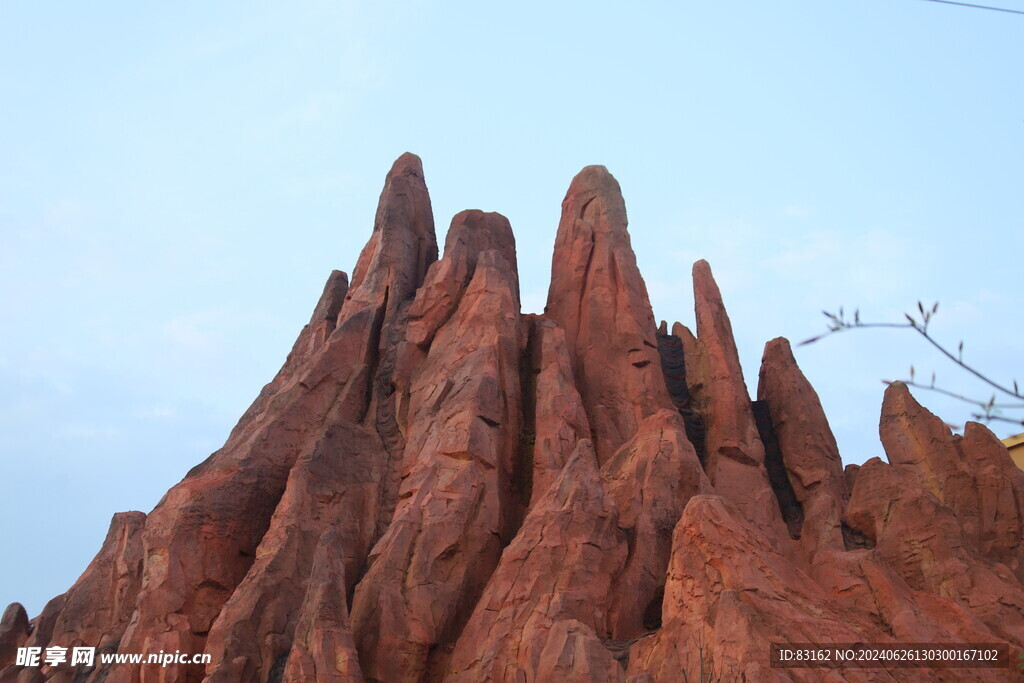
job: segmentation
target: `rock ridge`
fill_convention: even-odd
[[[721,292],[706,261],[692,264],[696,333],[679,324],[658,326],[632,249],[621,187],[604,166],[587,166],[572,180],[561,206],[545,313],[522,314],[515,236],[503,215],[468,209],[453,216],[440,255],[422,161],[408,152],[395,161],[384,182],[372,229],[351,277],[335,269],[278,374],[262,390],[219,449],[172,487],[152,511],[117,513],[98,553],[76,582],[31,619],[17,602],[0,619],[0,683],[37,681],[161,683],[252,681],[671,681],[711,674],[715,680],[902,680],[897,669],[779,669],[767,660],[770,642],[1008,643],[1012,662],[1024,653],[1024,475],[988,428],[972,422],[956,436],[898,383],[885,390],[878,430],[888,458],[845,467],[817,395],[783,337],[766,343],[752,402]],[[20,666],[17,648],[80,647],[107,653],[206,652],[209,664]],[[1006,680],[1007,669],[914,669],[914,680]]]

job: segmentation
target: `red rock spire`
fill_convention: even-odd
[[[621,445],[633,437],[641,420],[660,409],[672,409],[661,368],[655,337],[656,328],[646,288],[638,269],[628,233],[625,207],[619,184],[604,166],[587,166],[573,180],[564,199],[552,263],[552,275],[545,315],[563,328],[574,363],[575,376],[590,418],[595,448],[600,464],[606,462]]]
[[[785,537],[778,502],[771,488],[765,468],[765,450],[753,417],[750,397],[743,377],[730,320],[708,263],[702,260],[693,265],[693,277],[697,335],[694,343],[691,335],[684,334],[684,347],[687,351],[687,377],[695,407],[702,416],[706,430],[706,451],[705,468],[716,491],[740,509],[754,524],[779,536],[780,540]]]
[[[801,508],[802,520],[800,541],[809,559],[822,549],[842,550],[841,514],[849,496],[837,445],[817,395],[797,365],[788,341],[782,337],[766,343],[759,376],[758,399],[766,404],[785,470]]]
[[[569,186],[556,242],[547,315],[521,316],[514,236],[501,215],[470,210],[455,215],[439,262],[420,159],[403,154],[387,176],[373,230],[351,281],[335,270],[280,372],[262,391],[221,448],[171,489],[151,513],[116,514],[100,551],[78,581],[30,622],[20,605],[9,606],[0,622],[0,683],[28,680],[185,683],[195,681],[515,680],[674,681],[704,673],[723,680],[780,678],[767,660],[770,642],[1009,642],[1014,662],[1024,646],[1024,476],[992,433],[974,422],[955,436],[897,383],[886,391],[879,429],[890,463],[874,458],[847,476],[817,396],[781,337],[765,346],[756,405],[752,407],[720,292],[705,262],[693,267],[698,337],[679,325],[657,331],[630,245],[620,187],[603,167],[586,167]],[[123,653],[209,653],[208,666],[23,667],[12,662],[17,647],[103,647]],[[931,680],[1003,680],[1007,669],[921,670]]]
[[[272,519],[287,486],[298,486],[312,475],[298,476],[317,464],[318,446],[342,428],[362,435],[346,440],[342,450],[320,456],[335,458],[361,439],[360,456],[346,459],[349,480],[378,471],[375,481],[382,481],[388,455],[376,420],[368,432],[358,425],[370,412],[367,397],[379,404],[376,392],[370,392],[384,345],[405,301],[412,297],[437,254],[430,205],[419,158],[408,153],[397,159],[384,184],[372,234],[359,259],[351,285],[346,288],[343,274],[333,273],[312,318],[282,370],[243,417],[224,447],[172,488],[147,519],[143,539],[146,557],[136,612],[121,644],[126,650],[204,652],[208,633],[214,637],[214,672],[224,663],[223,675],[230,680],[238,661],[245,661],[246,670],[266,671],[289,644],[270,645],[246,638],[253,604],[277,604],[290,611],[288,594],[275,590],[275,581],[283,570],[270,561],[253,562],[283,553],[298,578],[297,595],[301,597],[319,535],[317,528],[295,539],[287,538],[287,519],[274,518],[283,528],[276,532]],[[346,507],[359,502],[360,526],[348,534],[351,553],[366,552],[377,534],[364,525],[375,517],[380,493],[375,483],[371,494],[356,487],[352,497],[341,496],[340,509],[326,512],[327,519],[346,514]],[[314,525],[307,508],[315,499],[293,501],[288,516]],[[198,667],[168,667],[172,681],[196,675]],[[130,675],[130,666],[111,671],[111,681]],[[294,619],[282,624],[286,636],[294,630]],[[230,597],[235,606],[220,614]],[[338,314],[332,330],[329,317]]]

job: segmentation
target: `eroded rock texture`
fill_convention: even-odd
[[[17,603],[13,603],[6,608],[0,621],[0,668],[14,664],[18,647],[23,647],[31,634],[31,628],[27,614],[23,606]]]
[[[593,439],[600,463],[608,461],[617,449],[634,435],[642,419],[660,409],[673,408],[661,370],[654,319],[644,281],[640,275],[630,243],[624,201],[618,183],[603,166],[587,166],[573,180],[562,204],[561,218],[556,238],[546,316],[563,328],[574,363],[576,380],[590,418]]]
[[[265,387],[220,449],[172,488],[151,513],[116,514],[102,548],[77,582],[30,621],[21,605],[10,605],[0,622],[0,682],[510,681],[844,680],[1006,680],[1008,669],[777,669],[768,662],[771,642],[1008,642],[1015,661],[1024,643],[1024,476],[992,433],[973,422],[957,437],[897,383],[885,392],[880,430],[888,459],[844,467],[823,409],[784,338],[766,344],[754,403],[747,391],[729,318],[707,262],[693,265],[696,334],[679,324],[657,328],[631,246],[619,183],[601,166],[586,167],[572,182],[562,205],[546,311],[521,314],[514,233],[503,215],[470,210],[453,217],[440,260],[421,160],[406,153],[386,177],[372,232],[349,281],[344,272],[332,271],[314,311],[277,376]],[[16,665],[17,647],[96,647],[103,653],[207,652],[205,664]]]

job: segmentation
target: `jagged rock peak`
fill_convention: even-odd
[[[776,670],[767,663],[770,642],[1011,643],[1010,659],[1018,662],[1024,642],[1024,476],[991,431],[972,423],[957,437],[898,384],[887,390],[880,431],[892,465],[877,458],[844,472],[820,403],[784,339],[768,342],[754,407],[744,383],[729,319],[706,261],[693,270],[698,337],[679,324],[657,328],[629,240],[621,188],[603,166],[586,167],[573,181],[563,203],[545,315],[520,314],[513,234],[504,216],[473,210],[454,216],[440,261],[420,159],[409,153],[397,159],[385,183],[372,233],[349,283],[335,270],[281,372],[262,392],[221,449],[174,486],[152,512],[116,514],[105,543],[79,580],[32,620],[14,603],[0,620],[0,683],[49,680],[118,683],[225,683],[237,681],[548,680],[658,683],[689,678],[819,680],[823,671]],[[212,661],[204,665],[25,668],[13,662],[17,647],[99,647],[121,653],[208,653]],[[917,670],[914,680],[1005,680],[1005,669]],[[828,671],[826,677],[890,680],[895,672]]]
[[[686,355],[687,377],[695,407],[702,417],[706,428],[706,467],[710,478],[718,493],[745,512],[749,518],[764,529],[771,529],[780,538],[785,535],[777,499],[765,468],[765,448],[754,419],[750,398],[743,376],[730,320],[719,289],[707,261],[699,260],[692,266],[697,335],[694,341],[684,329],[679,329]]]
[[[473,277],[482,253],[493,250],[501,254],[512,281],[514,293],[518,302],[519,292],[515,241],[509,221],[501,214],[476,210],[466,210],[454,215],[447,234],[443,258],[431,265],[424,281],[409,309],[409,321],[405,336],[408,340],[422,346],[429,344],[437,330],[452,314]]]
[[[783,468],[776,472],[769,466],[769,474],[777,488],[781,485],[785,494],[793,493],[795,502],[780,494],[780,506],[788,524],[797,528],[808,556],[827,548],[838,550],[843,548],[840,521],[842,509],[848,497],[845,475],[836,442],[817,394],[797,365],[789,341],[780,337],[768,342],[765,347],[759,376],[758,399],[770,420],[770,429],[776,440],[774,444],[766,444],[766,463],[770,464],[776,454]],[[779,452],[773,453],[773,445]]]
[[[886,389],[880,423],[880,436],[889,461],[902,475],[933,495],[956,514],[959,523],[974,548],[991,560],[1004,563],[1020,576],[1024,576],[1024,550],[1020,547],[1024,533],[1024,474],[1013,463],[1005,446],[985,426],[969,422],[963,436],[953,434],[947,425],[918,403],[905,383],[895,381]]]
[[[604,165],[592,165],[584,168],[575,176],[563,201],[562,208],[563,222],[567,214],[587,221],[597,230],[622,236],[629,243],[628,233],[626,232],[627,220],[625,204],[619,183]]]
[[[348,298],[352,300],[367,298],[376,301],[384,291],[388,294],[387,317],[404,301],[412,297],[422,283],[429,265],[438,259],[438,251],[431,205],[420,159],[415,154],[405,153],[396,160],[387,176],[379,199],[372,236],[360,256],[354,272]]]
[[[25,608],[19,603],[11,603],[5,610],[0,621],[0,670],[14,662],[17,648],[23,646],[31,634],[31,626]]]
[[[444,252],[446,258],[461,252],[465,252],[470,270],[470,277],[475,267],[477,259],[481,252],[492,249],[499,250],[512,267],[513,272],[517,272],[516,247],[515,239],[509,220],[500,213],[469,209],[460,212],[453,217],[446,238]]]
[[[640,421],[658,410],[673,408],[662,373],[655,334],[656,328],[648,294],[629,240],[625,207],[619,184],[603,166],[587,166],[573,180],[563,201],[552,263],[552,275],[545,315],[563,328],[582,397],[587,407],[599,462],[605,463],[623,443],[634,435]]]
[[[310,326],[322,322],[326,322],[333,326],[342,307],[349,283],[347,274],[339,270],[333,270],[329,276],[317,305],[310,319]]]
[[[405,152],[396,159],[392,166],[389,176],[408,175],[412,175],[417,177],[422,180],[424,176],[423,172],[422,161],[418,155],[410,152]]]

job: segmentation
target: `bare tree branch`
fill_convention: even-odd
[[[1024,410],[1024,398],[1016,378],[1012,382],[1012,388],[987,376],[963,360],[963,340],[959,343],[955,354],[932,336],[928,328],[939,307],[938,301],[928,308],[918,301],[916,314],[904,313],[906,322],[861,322],[859,310],[855,310],[852,321],[846,317],[842,306],[837,313],[822,311],[829,322],[827,332],[803,341],[800,345],[812,344],[834,334],[854,329],[885,328],[912,329],[956,365],[997,391],[1015,400],[1009,403],[997,403],[995,394],[986,402],[936,386],[933,372],[930,386],[916,381],[914,367],[910,367],[910,380],[899,380],[909,386],[939,393],[979,407],[982,412],[973,414],[974,418],[989,421],[993,420],[1024,425],[1024,420],[999,414],[1001,410]],[[887,384],[892,381],[884,380]]]

